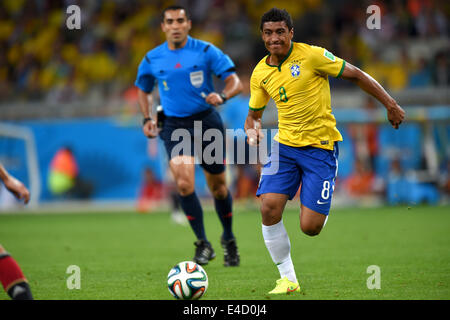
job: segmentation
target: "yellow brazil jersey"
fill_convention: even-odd
[[[339,77],[343,72],[345,65],[345,61],[335,56],[324,48],[292,42],[290,50],[285,59],[277,66],[267,64],[268,56],[264,57],[256,66],[251,77],[251,95],[249,103],[250,110],[263,110],[271,97],[275,101],[278,111],[278,124],[279,130],[275,138],[280,143],[295,147],[312,146],[332,150],[335,141],[342,141],[342,137],[336,126],[336,120],[332,114],[330,92],[328,76]]]

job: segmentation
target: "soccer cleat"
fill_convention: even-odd
[[[300,286],[298,282],[294,283],[294,282],[288,280],[286,276],[276,281],[276,286],[273,290],[268,293],[271,294],[289,294],[292,292],[300,292]]]
[[[223,248],[224,252],[224,266],[239,266],[240,264],[240,257],[235,239],[231,239],[227,241],[225,241],[222,237],[221,240],[221,244]]]
[[[195,255],[193,259],[193,261],[201,265],[206,265],[211,260],[215,258],[215,253],[210,243],[205,241],[206,240],[198,240],[193,244],[196,246]]]

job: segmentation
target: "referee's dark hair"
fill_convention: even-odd
[[[263,30],[263,26],[265,22],[276,22],[285,21],[289,31],[293,29],[293,22],[291,17],[289,13],[284,9],[279,9],[275,7],[264,13],[261,19],[260,29],[261,31]]]
[[[187,20],[190,20],[189,15],[185,7],[184,7],[180,5],[173,5],[166,7],[162,12],[161,18],[162,20],[163,23],[164,21],[166,11],[173,10],[184,10]]]

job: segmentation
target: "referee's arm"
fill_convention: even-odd
[[[205,99],[206,102],[214,106],[218,106],[224,103],[229,99],[237,95],[242,92],[243,86],[240,79],[236,73],[229,74],[224,80],[225,86],[221,94],[214,92],[210,93]]]
[[[142,128],[145,135],[150,138],[153,138],[157,136],[156,119],[153,118],[150,111],[153,103],[153,100],[151,94],[144,91],[138,87],[138,101],[140,109],[144,119],[152,119],[149,121],[145,121]]]
[[[243,88],[243,86],[240,80],[240,79],[236,73],[233,73],[226,77],[225,82],[225,87],[223,91],[222,91],[225,95],[227,100],[237,95],[242,92]]]

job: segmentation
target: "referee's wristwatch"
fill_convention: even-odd
[[[224,92],[222,92],[219,94],[223,101],[223,103],[221,104],[223,104],[228,100]]]
[[[144,126],[147,122],[152,120],[152,118],[151,117],[147,117],[143,119],[143,121],[142,125]]]

